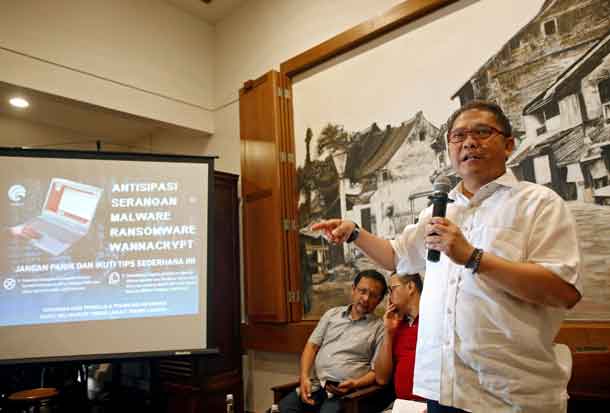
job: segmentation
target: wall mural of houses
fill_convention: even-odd
[[[309,231],[310,224],[323,218],[344,217],[383,237],[392,238],[406,225],[415,221],[420,211],[427,206],[432,181],[441,173],[455,177],[448,162],[444,121],[454,108],[474,99],[496,100],[505,110],[513,123],[518,146],[507,162],[509,169],[519,179],[543,184],[553,189],[567,201],[577,221],[584,258],[584,276],[585,298],[571,313],[571,319],[610,319],[610,0],[541,0],[530,12],[529,18],[499,44],[499,48],[486,55],[481,51],[479,65],[452,90],[444,90],[443,117],[435,113],[433,120],[427,113],[431,108],[417,110],[390,124],[381,124],[379,118],[371,119],[366,127],[350,129],[340,122],[325,118],[324,126],[314,131],[310,126],[303,129],[295,122],[295,136],[303,141],[304,152],[297,152],[301,257],[305,317],[316,319],[327,309],[341,302],[356,271],[375,266],[354,247],[330,245],[320,234]],[[423,26],[422,31],[430,31],[434,25],[453,27],[448,18],[463,19],[469,12],[494,2],[494,1],[466,2],[451,16],[444,16]],[[532,7],[532,1],[521,0],[523,7]]]

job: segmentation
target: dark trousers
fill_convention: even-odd
[[[452,407],[446,406],[439,404],[437,401],[429,400],[427,402],[427,413],[468,413],[467,411]]]
[[[312,393],[311,398],[316,402],[313,406],[303,402],[298,394],[294,391],[290,392],[287,396],[280,400],[279,407],[281,413],[302,413],[306,412],[317,413],[339,413],[341,406],[340,397],[336,396],[332,398],[327,398],[326,391],[321,389]]]

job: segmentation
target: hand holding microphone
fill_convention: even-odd
[[[433,189],[433,194],[429,197],[433,205],[433,210],[432,217],[445,217],[446,213],[447,203],[451,202],[448,197],[448,194],[451,189],[451,181],[447,176],[441,175],[434,180]],[[438,262],[440,259],[440,250],[434,249],[429,249],[428,251],[427,260],[433,262]],[[427,235],[439,235],[435,233],[430,233]]]
[[[439,259],[441,251],[455,263],[461,265],[465,265],[468,261],[474,250],[474,248],[466,239],[458,226],[446,218],[440,217],[433,217],[427,225],[426,230],[426,247],[431,251],[439,252]]]
[[[435,181],[433,185],[433,194],[430,198],[433,205],[433,210],[432,217],[426,228],[426,246],[428,250],[427,260],[431,262],[438,262],[440,259],[440,252],[444,253],[454,262],[461,265],[466,264],[473,252],[474,248],[466,239],[459,227],[445,217],[446,213],[447,204],[453,201],[448,198],[448,193],[451,188],[451,183],[448,177],[444,176],[439,176]]]

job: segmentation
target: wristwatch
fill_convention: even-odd
[[[468,260],[465,264],[465,268],[472,270],[473,274],[477,273],[480,265],[481,259],[483,254],[483,250],[478,248],[475,248]]]
[[[354,223],[355,226],[350,235],[347,239],[346,241],[347,243],[351,243],[357,240],[360,234],[360,228],[358,224],[356,223]]]

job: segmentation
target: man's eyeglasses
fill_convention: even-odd
[[[381,298],[381,294],[377,293],[374,292],[368,289],[359,287],[356,287],[357,292],[361,295],[368,295],[370,298],[377,299]]]
[[[506,133],[494,127],[487,125],[477,125],[472,128],[457,128],[452,130],[448,135],[448,141],[451,143],[460,143],[466,140],[467,136],[469,135],[478,140],[485,140],[492,136],[495,133],[506,137]]]

